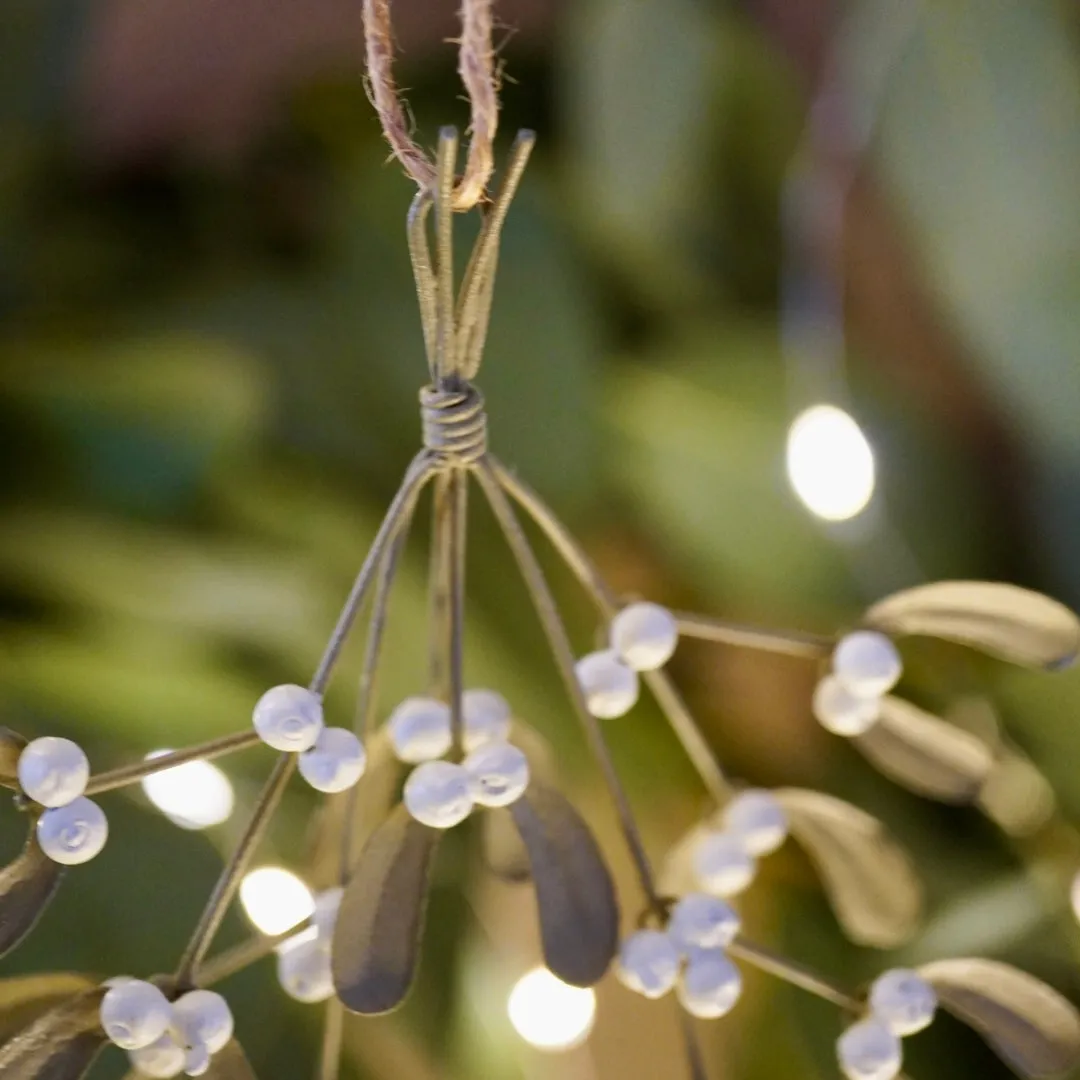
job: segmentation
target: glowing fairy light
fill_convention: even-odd
[[[179,827],[194,830],[202,829],[223,823],[231,816],[235,801],[233,787],[227,776],[215,765],[206,761],[193,761],[146,776],[141,782],[144,792],[153,805]],[[148,760],[170,752],[164,749],[147,755]]]
[[[834,406],[816,405],[804,411],[793,422],[788,435],[786,461],[789,480],[797,496],[813,514],[828,521],[845,521],[858,515],[871,501],[875,485],[875,466],[873,452],[859,425],[848,413]]]
[[[590,989],[579,988],[564,983],[546,968],[539,967],[525,974],[515,985],[509,997],[508,1012],[512,1025],[524,1041],[539,1049],[550,1051],[568,1050],[578,1045],[586,1039],[593,1026],[596,1008],[595,993]]]
[[[246,915],[259,931],[271,936],[283,933],[309,918],[315,910],[314,898],[306,883],[285,868],[266,866],[250,871],[240,884],[240,899]]]

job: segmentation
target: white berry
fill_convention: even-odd
[[[723,899],[702,893],[690,893],[678,901],[672,909],[666,931],[674,943],[685,955],[694,949],[709,949],[724,948],[732,942],[740,929],[741,921],[734,909]]]
[[[788,834],[788,819],[783,807],[771,792],[752,788],[739,794],[724,808],[723,823],[726,831],[738,838],[749,853],[755,856],[762,856],[774,851],[782,845]]]
[[[639,683],[637,672],[622,661],[614,651],[606,650],[588,654],[576,663],[576,674],[584,694],[589,712],[598,718],[612,718],[622,716],[631,709],[638,699]]]
[[[647,671],[662,667],[672,657],[678,642],[678,628],[676,620],[669,610],[655,603],[639,602],[630,605],[620,611],[614,618],[611,625],[610,638],[612,647],[625,664],[638,671]]]
[[[416,767],[406,781],[403,790],[403,801],[408,811],[417,821],[434,828],[446,829],[456,825],[468,817],[473,807],[473,798],[469,775],[461,765],[445,761],[428,761]]]
[[[308,930],[291,939],[278,948],[277,973],[279,982],[286,993],[295,1000],[309,1004],[328,1000],[334,993],[329,940],[324,938],[316,931]]]
[[[85,797],[80,797],[63,806],[46,810],[38,820],[36,828],[37,840],[42,850],[51,860],[64,865],[77,865],[88,861],[100,853],[108,839],[108,824],[105,814],[97,804]]]
[[[417,764],[438,759],[448,752],[452,744],[451,715],[449,707],[441,701],[424,697],[410,697],[401,702],[392,712],[387,722],[391,743],[398,758],[406,763]]]
[[[687,1012],[702,1019],[714,1019],[725,1015],[734,1007],[742,993],[742,977],[738,969],[721,950],[695,950],[690,956],[678,984],[677,992],[680,1002]]]
[[[227,1002],[221,995],[209,990],[193,990],[180,997],[173,1005],[177,1024],[191,1045],[204,1044],[212,1055],[218,1052],[232,1039],[234,1027],[233,1017]]]
[[[728,833],[714,832],[704,837],[694,853],[694,867],[698,877],[707,891],[720,896],[731,896],[743,891],[754,879],[757,864],[737,837]]]
[[[651,999],[662,997],[675,985],[679,973],[680,956],[677,947],[666,933],[657,930],[645,929],[632,934],[622,944],[616,965],[616,973],[621,982],[633,991]]]
[[[508,743],[491,743],[471,752],[462,764],[469,776],[473,800],[478,804],[489,807],[503,807],[515,802],[526,791],[530,776],[528,759],[520,749]]]
[[[86,754],[75,742],[61,737],[46,736],[32,741],[23,749],[17,764],[17,773],[20,786],[28,797],[43,806],[54,808],[68,804],[84,793],[90,774],[90,768]]]
[[[211,1055],[207,1046],[202,1043],[197,1043],[187,1048],[185,1055],[184,1071],[187,1076],[198,1077],[208,1072],[211,1062]]]
[[[321,792],[336,793],[344,791],[355,785],[363,774],[366,766],[366,753],[360,740],[352,731],[339,727],[325,727],[319,734],[312,748],[301,755],[298,763],[299,771],[310,786]]]
[[[869,996],[869,1005],[873,1015],[888,1026],[895,1035],[902,1036],[913,1034],[926,1028],[932,1022],[938,1003],[937,995],[933,987],[915,971],[907,969],[893,969],[882,974],[872,985]]]
[[[327,889],[317,894],[314,900],[315,908],[312,920],[313,924],[317,929],[318,934],[328,940],[332,937],[344,891],[342,887],[338,886]]]
[[[878,698],[857,696],[836,675],[828,675],[821,679],[814,691],[812,702],[812,712],[821,725],[827,730],[835,734],[847,737],[861,735],[867,731],[877,722],[880,706]]]
[[[157,986],[142,980],[128,979],[113,985],[105,994],[100,1004],[100,1021],[105,1033],[114,1044],[126,1050],[137,1050],[154,1044],[168,1029],[172,1022],[172,1006],[164,994]]]
[[[308,750],[314,745],[323,726],[322,700],[320,695],[302,686],[286,684],[274,687],[266,692],[255,705],[252,722],[259,737],[270,746],[281,751],[300,752]]]
[[[129,1052],[128,1056],[133,1067],[143,1076],[165,1080],[178,1076],[183,1072],[187,1056],[186,1050],[176,1042],[171,1033],[167,1032],[149,1046]]]
[[[849,1080],[891,1080],[898,1075],[902,1066],[902,1051],[900,1041],[882,1021],[871,1017],[858,1022],[844,1032],[837,1042],[837,1057],[842,1071]]]
[[[900,656],[890,637],[875,631],[858,631],[842,637],[833,654],[833,672],[853,693],[867,697],[880,696],[892,689],[900,679],[903,670]]]
[[[506,699],[496,691],[488,689],[470,689],[462,694],[462,711],[464,731],[464,747],[467,753],[487,743],[504,741],[510,736],[512,711]]]

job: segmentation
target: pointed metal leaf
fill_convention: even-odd
[[[42,1014],[27,1027],[0,1046],[0,1076],[5,1080],[78,1080],[85,1075],[107,1040],[99,1022],[99,1007],[106,988],[98,986],[72,997]]]
[[[797,789],[777,789],[774,793],[788,814],[791,834],[814,862],[837,918],[850,938],[858,943],[883,948],[895,947],[909,938],[918,924],[922,903],[922,887],[907,854],[878,820],[844,801],[816,792]]]
[[[17,773],[17,764],[23,750],[27,744],[27,740],[17,733],[6,727],[0,726],[0,785],[14,788],[18,786]]]
[[[335,987],[340,1000],[351,1011],[370,1016],[395,1009],[406,997],[417,967],[433,857],[441,832],[415,821],[400,804],[373,833],[357,861],[345,890],[336,923],[332,948],[332,964]]]
[[[9,978],[0,980],[0,1043],[27,1026],[42,1013],[81,992],[91,989],[96,985],[95,980],[80,974],[61,972],[55,972]]]
[[[1057,670],[1072,665],[1080,651],[1080,619],[1064,605],[1038,593],[1003,583],[959,581],[929,584],[894,594],[870,608],[864,619],[865,624],[894,635],[926,635],[950,640],[974,647],[1013,662],[1039,668]]]
[[[994,765],[993,752],[981,739],[936,717],[897,697],[887,696],[882,699],[877,723],[865,733],[854,738],[855,746],[886,776],[915,793],[944,802],[967,803],[977,798]]]
[[[11,863],[0,871],[0,956],[13,949],[30,931],[51,900],[63,876],[63,867],[49,859],[38,845],[33,825],[24,851]]]
[[[1080,1015],[1071,1003],[1050,987],[1031,975],[999,962],[981,959],[950,959],[923,965],[918,971],[934,986],[943,1007],[980,1033],[1000,1057],[1023,1076],[1041,1077],[1068,1071],[1080,1063]]]
[[[536,892],[544,956],[547,967],[563,981],[578,986],[592,986],[605,974],[618,947],[619,912],[613,883],[594,838],[581,817],[560,792],[541,783],[532,782],[524,795],[509,808],[527,851]]]

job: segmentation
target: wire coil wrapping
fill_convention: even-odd
[[[473,384],[465,384],[459,389],[428,385],[421,389],[420,396],[423,439],[425,447],[437,460],[447,465],[470,465],[481,459],[487,451],[487,420],[483,397]]]

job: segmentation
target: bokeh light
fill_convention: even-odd
[[[202,829],[223,823],[231,816],[235,802],[233,787],[227,776],[213,763],[202,761],[193,761],[150,775],[142,780],[143,791],[154,806],[179,827],[192,830]],[[169,753],[169,749],[161,749],[147,755],[148,760]]]
[[[563,982],[546,968],[540,967],[527,972],[516,984],[509,997],[508,1012],[513,1027],[525,1042],[539,1049],[551,1051],[567,1050],[578,1045],[586,1039],[593,1026],[596,1008],[595,994],[591,989],[574,987]]]
[[[787,472],[795,493],[808,509],[817,516],[828,521],[842,521],[855,517],[869,504],[875,488],[875,464],[872,449],[857,422],[843,410],[831,405],[815,405],[802,412],[791,425],[787,443]]]
[[[299,877],[284,868],[272,866],[265,866],[250,871],[240,884],[240,899],[246,915],[259,931],[272,936],[284,933],[310,917],[315,911],[314,899],[310,889]]]

